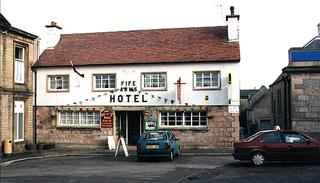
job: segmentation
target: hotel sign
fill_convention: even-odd
[[[119,94],[113,94],[109,95],[109,102],[112,103],[125,103],[123,102],[130,103],[146,103],[148,102],[144,94],[136,94],[138,90],[137,88],[136,81],[121,81],[121,86],[119,90]]]

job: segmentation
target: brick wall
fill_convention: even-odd
[[[320,73],[304,73],[302,74],[292,74],[291,78],[292,82],[292,128],[296,130],[310,132],[320,132]]]

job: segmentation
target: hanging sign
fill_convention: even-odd
[[[113,115],[111,111],[106,110],[101,113],[102,118],[101,123],[101,128],[113,128]]]

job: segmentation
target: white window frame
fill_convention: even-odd
[[[193,74],[193,88],[196,90],[219,89],[221,88],[221,76],[220,71],[194,71]],[[209,86],[204,86],[205,80],[205,73],[210,73],[210,77],[209,75],[210,81],[208,82],[210,82]],[[197,86],[197,74],[201,74],[201,80],[202,86]],[[217,74],[217,80],[218,78],[217,85],[214,85],[213,75],[216,74]]]
[[[47,78],[47,87],[48,85],[47,90],[50,92],[68,92],[70,87],[70,79],[69,75],[65,74],[61,75],[48,75]],[[60,82],[56,79],[59,77],[62,77],[61,84],[62,88],[61,89],[57,88],[58,82]],[[53,78],[56,80],[54,81],[56,86],[57,87],[53,88],[51,86],[51,79]],[[66,88],[64,83],[65,83],[64,79],[66,77],[67,79],[68,85]]]
[[[143,72],[145,73],[141,73],[141,86],[142,90],[166,90],[167,88],[167,73],[165,72]],[[149,84],[149,86],[145,87],[145,79],[146,75],[150,75]],[[157,77],[157,85],[159,86],[152,86],[152,77]],[[161,75],[164,75],[164,86],[161,87],[160,80]]]
[[[116,85],[117,81],[116,74],[114,73],[106,73],[104,74],[93,74],[93,90],[96,91],[101,91],[112,90],[116,89]],[[111,80],[111,76],[114,76],[114,87],[101,87],[103,86],[103,80],[107,80],[105,81],[108,82],[109,86],[112,84],[110,84]],[[102,86],[99,88],[97,88],[96,84],[97,76],[102,76],[100,77],[107,76],[107,79],[102,79],[101,77],[100,85]]]
[[[14,101],[14,118],[13,116],[14,124],[14,135],[13,133],[14,138],[14,142],[20,142],[24,141],[24,128],[25,124],[24,113],[24,101]],[[20,118],[19,119],[21,113],[22,117]],[[21,132],[21,137],[20,134],[20,130]],[[21,118],[22,122],[20,120]]]
[[[178,111],[179,112],[174,111],[163,111],[159,112],[159,127],[162,128],[207,128],[208,126],[208,121],[207,112],[205,111]],[[194,117],[193,113],[198,113],[199,121],[198,120],[199,124],[197,125],[193,125],[193,117]],[[169,125],[170,123],[170,119],[169,121],[170,115],[170,113],[174,113],[175,115],[175,125]],[[177,125],[177,113],[178,113],[181,112],[182,112],[182,123],[181,125]],[[190,125],[187,125],[186,122],[186,113],[190,113]],[[166,125],[163,124],[162,119],[162,114],[165,113],[166,113],[166,119],[167,117],[166,124]],[[206,125],[202,125],[201,122],[201,118],[206,118]],[[201,113],[205,113],[206,114],[205,116],[201,116]]]
[[[21,46],[17,45],[15,45],[14,50],[14,61],[15,59],[14,68],[14,77],[15,83],[24,84],[25,82],[25,52],[25,48]],[[16,50],[17,48],[22,50],[22,58],[16,58]]]
[[[59,111],[58,113],[58,117],[57,126],[60,127],[64,127],[83,128],[101,128],[101,113],[98,111]],[[92,117],[93,120],[89,124],[88,121],[89,117]],[[95,119],[99,119],[98,122],[98,124],[96,123]],[[65,115],[62,114],[64,113]]]

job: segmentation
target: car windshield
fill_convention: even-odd
[[[259,132],[258,132],[246,138],[245,141],[249,141],[248,142],[253,140],[259,136],[264,132],[261,131]]]
[[[144,139],[159,140],[165,139],[165,133],[163,132],[148,132],[150,133],[146,133],[144,136]]]

